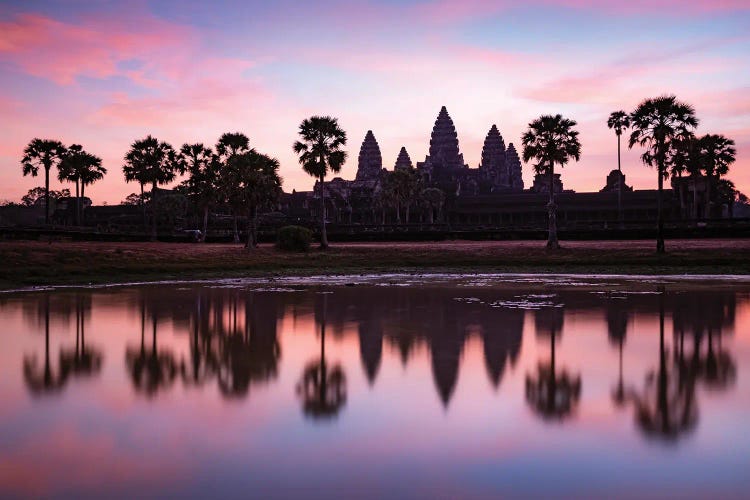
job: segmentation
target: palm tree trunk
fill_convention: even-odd
[[[247,231],[246,250],[250,251],[255,248],[255,226],[255,217],[254,215],[255,211],[255,207],[250,207],[248,211],[247,218]]]
[[[233,212],[232,218],[233,216],[233,239],[234,243],[239,243],[240,241],[239,233],[238,228],[238,222],[237,217]]]
[[[50,201],[49,192],[49,173],[51,166],[45,165],[45,224],[49,224],[49,206],[50,208],[49,199]]]
[[[407,224],[409,223],[410,213],[410,204],[407,204],[405,208],[405,223]]]
[[[549,184],[548,191],[549,189],[548,216],[549,221],[548,226],[548,234],[547,249],[559,249],[560,247],[558,240],[557,234],[556,211],[556,207],[554,197],[554,163],[552,163],[549,168]]]
[[[201,238],[201,242],[206,243],[208,221],[209,211],[208,205],[204,207],[203,222],[203,228]]]
[[[85,183],[81,181],[81,191],[80,198],[77,203],[78,205],[82,204],[82,201],[85,196]],[[81,218],[81,222],[85,224],[85,216],[84,218],[85,213],[82,206],[81,208],[80,206]]]
[[[697,178],[694,174],[692,181],[693,187],[693,198],[692,215],[694,220],[697,220],[699,216],[698,213],[698,209],[697,186]]]
[[[320,248],[325,249],[329,247],[326,229],[325,212],[325,195],[324,180],[324,176],[320,175],[320,181],[321,197],[320,210],[321,233]]]
[[[624,224],[624,221],[622,205],[622,190],[623,178],[621,168],[621,135],[619,134],[617,135],[618,143],[618,203],[618,219],[620,227],[622,228]]]
[[[711,217],[711,183],[712,179],[710,175],[706,175],[706,190],[705,213],[705,218],[708,219]]]
[[[663,232],[663,228],[664,224],[663,219],[662,198],[663,188],[663,161],[659,161],[657,170],[658,174],[657,212],[657,247],[656,249],[657,253],[661,254],[665,253],[665,246]]]
[[[76,199],[76,203],[75,210],[76,208],[75,220],[76,226],[80,226],[80,205],[79,186],[79,182],[78,178],[75,179]]]
[[[158,217],[157,200],[157,186],[156,182],[153,183],[151,200],[152,206],[152,215],[153,219],[152,224],[151,241],[157,241],[157,221]]]
[[[147,229],[147,223],[146,206],[144,196],[144,184],[139,182],[140,186],[141,194],[140,201],[142,208],[144,230],[144,234],[145,233]]]
[[[401,223],[401,218],[400,203],[396,202],[395,206],[396,210],[396,222],[399,226]]]

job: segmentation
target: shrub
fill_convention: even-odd
[[[299,226],[292,225],[283,227],[278,231],[277,242],[277,248],[288,251],[305,252],[309,251],[313,235],[309,229]]]

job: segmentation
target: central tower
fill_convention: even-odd
[[[453,122],[447,111],[446,107],[442,106],[434,125],[431,135],[429,153],[429,160],[434,170],[464,168],[463,156],[459,153],[459,144],[456,130]]]

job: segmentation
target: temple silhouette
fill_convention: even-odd
[[[544,227],[547,219],[546,207],[550,186],[548,176],[535,175],[531,186],[525,187],[522,175],[522,164],[514,143],[506,143],[497,125],[492,124],[485,138],[479,165],[474,169],[466,163],[460,149],[457,131],[447,109],[444,105],[438,114],[431,132],[428,156],[414,164],[405,146],[401,147],[392,169],[385,168],[379,144],[373,131],[368,130],[360,146],[355,177],[352,181],[337,177],[322,184],[318,181],[312,191],[295,191],[283,194],[279,203],[280,214],[297,221],[314,220],[318,216],[321,189],[325,190],[326,216],[335,233],[338,225],[354,230],[356,225],[379,224],[446,224],[476,227]],[[561,172],[555,174],[553,185],[559,207],[558,218],[562,228],[600,226],[602,222],[618,221],[617,202],[618,185],[622,184],[624,220],[632,223],[654,221],[657,213],[657,190],[635,190],[626,183],[625,175],[616,169],[607,173],[599,192],[578,193],[564,188]],[[411,172],[419,182],[422,191],[404,203],[410,208],[404,218],[399,208],[385,201],[389,175],[399,171]],[[664,193],[666,219],[683,219],[686,215],[673,191],[668,189]],[[426,189],[438,190],[441,194],[438,209],[434,214],[425,194]],[[679,189],[685,187],[676,179]]]

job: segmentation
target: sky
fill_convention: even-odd
[[[632,111],[642,99],[671,93],[694,106],[701,122],[696,133],[720,133],[737,141],[737,159],[728,176],[742,192],[750,193],[750,0],[633,0],[625,2],[586,0],[433,0],[211,1],[84,0],[0,1],[0,200],[17,200],[31,187],[43,185],[43,178],[22,177],[20,160],[24,146],[34,137],[59,139],[66,144],[77,143],[102,158],[108,176],[86,190],[95,203],[118,203],[139,187],[123,182],[122,160],[131,143],[150,134],[177,147],[187,142],[213,145],[223,132],[244,132],[256,149],[279,159],[285,191],[310,189],[314,181],[302,171],[292,150],[300,121],[312,115],[334,115],[348,135],[348,159],[339,176],[353,179],[359,148],[367,130],[372,130],[380,145],[384,167],[392,169],[400,148],[405,145],[413,162],[425,160],[432,128],[441,106],[446,106],[457,128],[461,152],[470,167],[478,167],[483,139],[493,123],[520,150],[520,138],[530,121],[543,114],[559,113],[578,122],[583,153],[580,162],[568,164],[561,173],[566,190],[597,191],[603,187],[607,173],[617,166],[617,136],[605,126],[608,114],[616,110]],[[640,150],[623,147],[622,163],[628,184],[647,190],[656,184],[656,173],[639,161]],[[530,165],[524,165],[523,176],[527,188],[534,178]],[[52,188],[64,187],[54,178]]]

